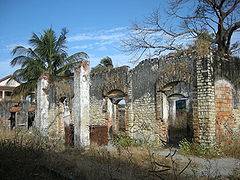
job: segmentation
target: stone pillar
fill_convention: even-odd
[[[48,120],[49,114],[48,115],[49,107],[49,102],[48,98],[49,88],[49,84],[48,79],[49,81],[49,76],[50,75],[46,74],[39,78],[37,85],[37,98],[36,96],[37,104],[37,108],[35,118],[36,119],[34,125],[34,126],[43,136],[47,136],[48,134],[48,130],[49,118]]]
[[[89,132],[90,118],[89,110],[90,108],[89,104],[90,100],[89,97],[90,75],[90,71],[89,62],[87,61],[82,61],[74,70],[74,97],[73,104],[74,124],[74,142],[75,146],[86,146],[90,145],[90,135],[89,137],[90,130]]]
[[[198,135],[199,135],[198,140],[200,143],[208,145],[214,145],[215,143],[215,98],[214,77],[213,62],[213,58],[210,54],[209,56],[205,56],[201,58],[197,59],[196,67],[197,69],[197,105],[198,127],[199,125],[198,132],[199,130]]]
[[[6,98],[5,97],[5,91],[3,89],[2,94],[2,99]]]
[[[128,80],[129,85],[127,95],[128,93],[128,96],[126,100],[125,99],[126,104],[125,109],[125,114],[127,111],[127,118],[125,115],[125,123],[126,133],[129,137],[134,138],[134,120],[135,122],[134,116],[133,101],[132,84],[132,75],[133,74],[129,73]]]

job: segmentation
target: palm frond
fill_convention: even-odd
[[[63,28],[61,32],[61,34],[56,42],[56,44],[55,48],[56,48],[58,53],[63,53],[62,50],[66,48],[68,48],[63,44],[66,44],[67,40],[66,39],[66,35],[68,32],[69,31],[65,28]]]
[[[37,83],[37,79],[32,79],[34,80],[28,80],[30,81],[21,84],[15,88],[13,92],[13,96],[17,97],[20,96],[26,96],[31,92],[35,90]]]
[[[79,52],[77,53],[76,53],[72,55],[65,59],[65,63],[75,62],[79,62],[83,60],[87,60],[89,57],[85,52]]]
[[[80,62],[70,62],[72,63],[68,63],[63,66],[56,71],[55,75],[64,76],[64,74],[67,74],[65,72],[69,71],[67,72],[73,72],[73,68]]]
[[[16,46],[11,52],[12,55],[18,55],[27,54],[29,50],[27,50],[29,49],[23,46]]]
[[[18,56],[14,58],[13,58],[10,63],[11,66],[13,67],[17,65],[22,65],[25,61],[29,60],[29,57],[25,56]]]
[[[35,87],[39,78],[43,73],[47,72],[53,75],[60,75],[67,76],[72,75],[73,71],[73,67],[78,63],[83,60],[87,60],[89,58],[87,54],[83,52],[79,52],[69,56],[65,50],[67,47],[65,46],[66,42],[66,35],[68,32],[66,28],[63,28],[59,37],[57,37],[54,31],[50,28],[41,33],[37,34],[33,33],[31,38],[29,41],[30,45],[34,48],[26,48],[22,46],[18,46],[12,50],[12,54],[17,56],[13,58],[11,62],[11,66],[21,65],[20,69],[16,70],[13,75],[14,78],[24,83],[14,90],[14,94],[25,95],[30,91],[34,90]]]

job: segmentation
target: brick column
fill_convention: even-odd
[[[90,100],[89,97],[90,91],[89,93],[90,77],[90,71],[89,62],[87,61],[82,61],[74,70],[74,97],[73,104],[74,124],[74,142],[75,146],[86,146],[90,145],[89,129],[90,117],[89,111],[90,107],[89,104]]]
[[[205,56],[198,59],[197,60],[196,64],[197,72],[197,105],[198,127],[199,125],[198,133],[199,137],[198,138],[199,143],[205,144],[207,145],[211,145],[215,144],[215,98],[214,94],[215,94],[214,82],[213,61],[213,57],[209,55],[210,56]]]

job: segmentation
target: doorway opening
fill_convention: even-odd
[[[16,125],[16,112],[11,112],[10,119],[9,117],[10,123],[10,129],[12,130]]]
[[[187,116],[188,110],[187,103],[188,99],[186,98],[181,98],[179,99],[171,99],[169,100],[170,104],[170,108],[169,123],[169,131],[168,129],[169,143],[172,145],[177,146],[179,142],[185,138],[188,139],[188,130],[189,132],[188,123],[188,114]]]

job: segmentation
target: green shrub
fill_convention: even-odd
[[[118,146],[125,147],[136,147],[141,145],[137,140],[133,139],[132,138],[128,136],[123,134],[120,134],[113,137],[113,143]]]
[[[222,153],[218,145],[210,146],[206,146],[208,145],[201,144],[194,142],[190,142],[186,139],[184,139],[179,143],[180,151],[181,153],[185,154],[198,156],[202,157],[211,158],[217,157],[222,154]]]

